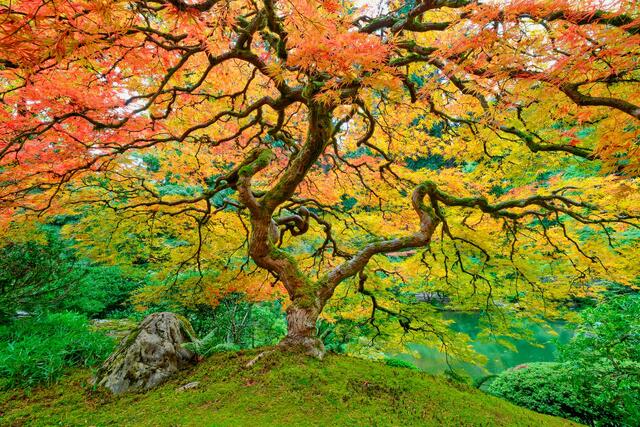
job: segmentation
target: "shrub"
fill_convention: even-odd
[[[54,301],[68,290],[69,285],[81,276],[74,269],[76,258],[53,233],[47,233],[43,242],[35,240],[23,241],[9,241],[0,248],[0,322],[8,322],[18,310],[36,311]]]
[[[251,348],[272,345],[276,344],[286,333],[286,318],[279,302],[248,302],[242,293],[234,293],[224,297],[216,307],[206,306],[198,306],[194,308],[185,308],[175,307],[174,310],[185,316],[190,322],[199,336],[204,336],[201,340],[201,345],[210,348],[222,344],[232,344],[242,348]]]
[[[609,426],[636,426],[640,416],[640,332],[640,298],[635,294],[615,297],[595,307],[586,309],[581,314],[582,320],[572,340],[561,348],[561,363],[532,363],[519,369],[515,368],[501,373],[489,386],[487,391],[517,404],[539,412],[570,418],[590,425]]]
[[[139,287],[142,281],[139,277],[129,274],[125,274],[122,269],[116,266],[93,265],[89,264],[76,267],[82,275],[70,288],[65,297],[61,299],[54,305],[49,306],[51,311],[72,311],[85,314],[91,318],[123,317],[118,313],[125,313],[130,307],[130,294]]]
[[[519,366],[505,371],[496,377],[490,384],[487,389],[489,393],[506,399],[518,405],[543,413],[580,421],[589,415],[589,411],[585,405],[585,396],[581,396],[573,385],[571,373],[567,366],[559,363],[539,362]]]
[[[335,320],[331,321],[319,319],[316,326],[316,330],[318,337],[324,342],[325,350],[339,354],[344,354],[348,352],[349,346],[357,343],[359,337],[365,333],[360,329],[364,326],[362,324],[350,319],[346,319],[332,313]]]
[[[561,358],[570,368],[574,374],[573,379],[575,387],[583,394],[590,397],[592,404],[602,416],[595,419],[602,424],[607,424],[607,419],[614,425],[636,425],[640,417],[640,345],[640,295],[625,295],[615,297],[600,305],[583,311],[581,315],[582,321],[576,330],[574,337],[569,343],[561,348]]]
[[[63,313],[48,314],[33,318],[18,319],[8,325],[0,326],[0,386],[7,388],[19,387],[28,388],[42,383],[47,384],[54,382],[70,367],[95,366],[107,357],[114,347],[114,341],[103,334],[90,331],[86,316],[68,312]]]
[[[201,356],[207,357],[213,354],[223,352],[238,351],[241,349],[238,345],[230,343],[218,343],[214,334],[210,333],[201,339],[196,341],[183,344],[185,348]]]
[[[385,358],[384,361],[387,366],[405,368],[413,370],[418,370],[418,368],[412,363],[401,359],[393,358]]]
[[[562,356],[564,360],[572,360],[597,361],[603,358],[614,360],[632,360],[640,363],[640,295],[627,295],[613,298],[595,307],[584,310],[581,314],[581,321],[571,342],[562,348]]]

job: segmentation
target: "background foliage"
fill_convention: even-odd
[[[56,380],[71,367],[92,367],[102,362],[114,348],[114,342],[112,338],[90,330],[87,318],[83,315],[70,312],[43,314],[36,317],[15,320],[10,325],[0,325],[0,388],[28,388],[42,384],[50,384]]]
[[[141,272],[133,270],[126,272],[117,266],[96,263],[81,255],[74,247],[74,242],[60,236],[58,228],[46,224],[32,228],[13,230],[14,234],[5,240],[0,248],[0,323],[9,321],[17,311],[25,311],[31,314],[48,311],[57,312],[67,310],[73,311],[97,318],[104,317],[128,309],[131,292],[141,285]]]

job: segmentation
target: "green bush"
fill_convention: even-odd
[[[122,317],[118,313],[125,313],[130,307],[130,294],[139,287],[142,281],[139,277],[124,273],[121,268],[115,266],[89,265],[80,266],[76,268],[82,275],[69,289],[65,297],[61,299],[54,305],[49,306],[49,311],[72,311],[85,314],[91,318],[113,318]]]
[[[561,358],[571,369],[575,386],[580,393],[590,397],[592,406],[602,415],[595,419],[601,424],[608,424],[607,420],[613,425],[636,426],[640,417],[640,296],[631,294],[612,298],[605,303],[581,312],[582,323],[577,328],[573,339],[566,345],[561,348]]]
[[[385,357],[384,362],[387,366],[405,368],[413,370],[418,370],[418,368],[412,363],[401,359],[393,358],[386,358]]]
[[[332,352],[339,354],[344,354],[348,352],[348,347],[353,344],[357,343],[359,338],[366,333],[361,330],[363,326],[360,322],[356,322],[350,319],[346,319],[334,314],[335,321],[328,321],[323,319],[319,319],[316,326],[317,335],[322,340],[326,350]]]
[[[205,354],[215,347],[222,344],[244,348],[252,348],[277,344],[286,333],[286,321],[284,313],[279,302],[248,302],[242,293],[235,293],[224,297],[216,307],[202,306],[191,309],[178,307],[173,310],[185,316],[193,326],[198,336],[203,336],[199,345],[201,354]]]
[[[503,372],[492,381],[487,389],[489,393],[506,399],[518,405],[546,414],[554,415],[579,421],[583,420],[590,415],[585,396],[581,396],[573,384],[570,369],[565,365],[559,363],[539,362],[520,366]]]
[[[77,260],[72,252],[67,249],[61,240],[52,233],[46,233],[44,242],[33,240],[24,242],[18,241],[11,241],[4,243],[0,249],[0,323],[8,323],[18,310],[35,311],[54,303],[62,297],[68,289],[80,276],[74,269]]]
[[[201,356],[207,357],[213,354],[222,352],[237,351],[241,349],[238,345],[231,343],[218,343],[215,334],[212,332],[201,339],[196,341],[183,344],[185,348]]]
[[[94,366],[102,362],[114,348],[114,341],[103,334],[90,331],[86,316],[67,312],[15,320],[10,325],[0,326],[0,385],[3,389],[16,387],[29,388],[39,384],[50,384],[60,377],[68,368]]]
[[[539,412],[570,418],[590,425],[607,426],[636,426],[640,416],[640,331],[640,297],[631,294],[615,297],[581,313],[581,321],[572,340],[561,348],[561,363],[533,363],[501,373],[489,386],[487,391],[517,404]]]

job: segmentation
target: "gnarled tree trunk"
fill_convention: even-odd
[[[276,183],[265,193],[254,193],[251,187],[252,178],[271,163],[274,156],[271,150],[264,148],[255,149],[233,173],[229,180],[237,191],[240,202],[250,211],[251,231],[249,242],[249,254],[256,264],[272,273],[285,287],[292,302],[287,311],[288,333],[279,345],[282,349],[298,351],[319,358],[324,355],[324,346],[316,335],[316,321],[326,303],[340,282],[362,271],[374,255],[428,245],[439,220],[433,208],[425,205],[424,200],[427,195],[431,196],[435,190],[434,184],[426,183],[417,186],[412,196],[412,203],[420,221],[420,228],[416,233],[403,237],[372,242],[353,255],[340,254],[346,260],[316,281],[307,279],[292,256],[279,248],[280,238],[279,226],[289,227],[293,235],[302,235],[308,230],[309,210],[305,208],[296,214],[274,219],[274,211],[293,196],[297,187],[334,137],[333,108],[313,101],[315,86],[311,84],[303,90],[301,101],[307,105],[308,127],[306,140],[292,158]]]
[[[310,93],[307,103],[309,119],[309,126],[306,141],[290,162],[278,181],[269,191],[258,197],[251,190],[251,178],[271,162],[273,154],[270,150],[260,149],[253,152],[238,169],[236,187],[240,200],[249,210],[251,217],[251,235],[249,241],[249,254],[256,264],[274,274],[284,284],[293,304],[287,309],[288,333],[279,345],[281,349],[297,351],[320,358],[324,355],[324,346],[316,336],[316,322],[326,300],[317,293],[318,287],[310,281],[305,279],[295,260],[284,251],[277,247],[279,234],[278,225],[273,218],[275,209],[290,198],[311,167],[317,160],[332,137],[333,128],[331,120],[332,109],[312,101],[313,93]],[[302,218],[298,230],[301,234],[306,230]]]
[[[286,350],[294,351],[303,353],[307,355],[321,359],[324,355],[325,350],[322,342],[316,335],[316,324],[320,311],[315,307],[304,307],[293,304],[287,310],[287,321],[288,329],[287,336],[279,343],[279,347]]]

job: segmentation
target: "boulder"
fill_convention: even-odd
[[[186,319],[169,312],[153,313],[147,317],[125,338],[121,342],[117,349],[104,363],[96,374],[95,383],[98,387],[105,387],[115,394],[120,394],[130,390],[142,391],[150,389],[162,383],[181,369],[195,363],[196,355],[182,346],[183,343],[191,342],[196,339],[192,327]]]
[[[444,293],[440,292],[420,292],[415,294],[416,301],[423,302],[434,304],[434,303],[441,304],[445,305],[450,303],[450,297]]]
[[[128,319],[93,319],[91,322],[93,330],[102,332],[109,336],[120,340],[130,334],[139,325],[135,321]]]

